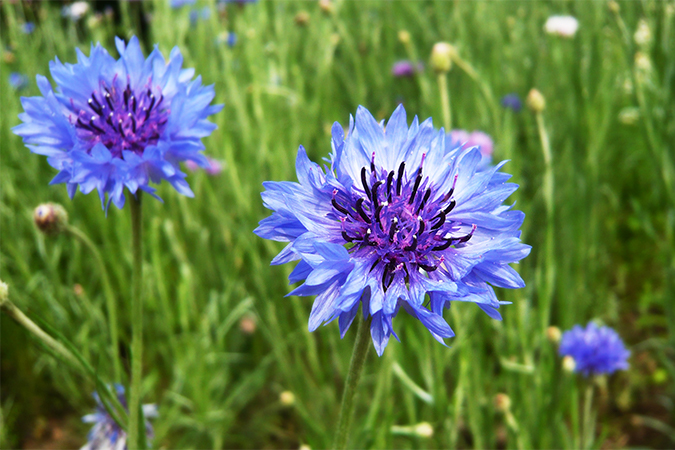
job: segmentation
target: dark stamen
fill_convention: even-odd
[[[385,266],[383,273],[382,280],[382,284],[383,288],[385,291],[389,288],[393,281],[395,277],[396,276],[390,272],[394,269],[392,262],[388,262]],[[389,278],[389,281],[387,281],[387,278]]]
[[[426,191],[424,196],[420,204],[417,209],[416,214],[419,214],[422,209],[429,198],[431,194],[431,190],[429,187]]]
[[[136,113],[137,107],[137,102],[135,96],[133,96],[131,97],[132,105],[132,110],[135,114]]]
[[[131,118],[133,134],[137,132],[137,123],[134,116],[131,114],[127,115]]]
[[[413,251],[416,249],[418,241],[417,240],[417,235],[413,235],[413,239],[411,244],[408,246],[404,248],[404,250],[409,251]]]
[[[468,242],[471,238],[473,234],[476,229],[476,224],[472,225],[472,229],[470,233],[463,237],[459,239],[458,243],[463,243]]]
[[[418,171],[411,196],[409,200],[409,204],[413,204],[415,196],[421,182],[422,178],[422,172],[421,167]]]
[[[405,164],[403,161],[400,165],[398,170],[397,181],[396,189],[397,195],[401,195],[402,179],[404,174]]]
[[[443,244],[439,246],[433,247],[432,250],[437,251],[445,250],[446,249],[452,245],[453,238],[448,238]]]
[[[379,204],[378,194],[377,192],[379,187],[383,184],[383,181],[379,180],[373,185],[372,192],[372,199],[373,203],[377,208],[378,202]]]
[[[91,127],[97,131],[102,134],[105,133],[103,129],[99,127],[90,120],[89,125]]]
[[[421,268],[427,272],[431,272],[436,270],[437,268],[437,266],[433,265],[434,266],[425,265],[427,264],[418,263],[417,265]]]
[[[93,101],[91,97],[88,101],[89,107],[95,112],[99,115],[102,115],[102,111],[101,107],[98,103]]]
[[[129,110],[128,109],[128,106],[130,94],[130,90],[128,84],[127,87],[124,92],[123,95],[124,99],[125,109]]]
[[[384,205],[380,205],[376,208],[375,213],[375,217],[377,222],[382,230],[384,230],[384,227],[382,226],[381,219],[381,213],[383,206]]]
[[[453,210],[456,204],[455,200],[452,200],[448,206],[441,212],[446,215]]]
[[[352,238],[345,232],[347,231],[342,231],[342,236],[345,240],[345,241],[349,242],[353,242],[354,240],[354,238]]]
[[[81,118],[78,117],[76,124],[76,125],[89,131],[93,131],[89,126],[81,121]]]
[[[108,125],[114,128],[112,120],[113,115],[112,111],[106,118],[106,123],[108,123]]]
[[[361,173],[361,179],[363,187],[367,197],[370,199],[371,198],[371,194],[367,180],[367,174],[366,167],[363,167]]]
[[[408,271],[407,266],[406,264],[403,264],[403,269],[405,272],[405,282],[408,283],[409,283],[410,276]]]
[[[432,219],[432,220],[436,220],[434,219],[439,218],[439,221],[431,227],[431,230],[434,230],[439,228],[445,223],[446,217],[445,213],[444,212],[440,212],[437,216]]]
[[[359,214],[363,220],[367,223],[370,223],[370,219],[366,214],[362,207],[363,202],[364,203],[365,199],[362,197],[357,200],[356,205],[356,209]]]
[[[370,166],[371,172],[375,173],[375,166],[374,161],[375,157],[375,153],[373,151],[371,158]]]
[[[123,125],[122,119],[119,119],[118,122],[119,133],[124,137],[126,137],[125,134],[124,130]]]
[[[331,201],[332,204],[335,209],[346,215],[349,215],[349,211],[345,208],[339,204],[337,202],[335,198],[334,197]]]
[[[114,108],[112,103],[111,96],[109,92],[108,91],[105,95],[105,99],[108,105],[113,112],[114,110]]]
[[[394,175],[394,171],[391,171],[388,176],[387,179],[386,186],[386,190],[389,196],[390,199],[391,197],[391,193],[390,193],[392,185],[392,183]]]
[[[389,242],[393,242],[394,235],[397,230],[398,226],[398,218],[394,217],[391,222],[389,230]]]
[[[420,216],[419,219],[419,228],[416,234],[421,236],[423,232],[425,229],[425,222]]]

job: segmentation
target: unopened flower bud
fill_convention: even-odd
[[[306,444],[302,444],[299,448],[298,450],[312,450],[310,446]]]
[[[532,111],[536,113],[542,112],[545,108],[545,100],[542,94],[538,90],[533,88],[528,94],[526,101],[528,108]]]
[[[1,304],[8,300],[8,298],[9,288],[7,284],[0,280],[0,304]]]
[[[444,42],[440,42],[435,44],[432,50],[430,64],[433,70],[438,73],[447,73],[451,69],[453,57],[456,55],[456,51],[455,47],[448,43]]]
[[[282,405],[287,406],[292,406],[295,402],[295,396],[292,392],[288,391],[283,391],[280,395],[279,399]]]
[[[574,371],[576,367],[576,363],[573,357],[572,357],[568,355],[563,358],[562,365],[563,369],[567,372],[574,372]]]
[[[503,413],[510,411],[511,406],[511,402],[510,398],[507,394],[501,393],[495,394],[494,402],[495,408],[499,411]]]
[[[558,344],[560,342],[561,338],[561,332],[559,328],[555,326],[549,326],[546,331],[546,336],[549,341],[554,344]]]
[[[639,108],[635,107],[627,107],[622,109],[619,113],[619,120],[622,124],[627,125],[635,125],[639,121],[640,117],[640,113]]]
[[[408,45],[411,41],[411,35],[409,31],[405,30],[401,30],[398,34],[398,38],[401,43],[405,45]]]
[[[434,431],[432,425],[427,422],[422,422],[414,426],[414,430],[416,435],[420,437],[427,438],[429,438],[433,436]]]
[[[53,203],[46,203],[38,206],[34,211],[34,221],[37,227],[43,232],[48,235],[54,235],[63,231],[68,222],[68,216],[66,211],[61,205]]]
[[[650,27],[645,19],[640,19],[636,32],[634,34],[634,39],[637,45],[642,47],[646,46],[650,43],[652,39],[652,35]]]
[[[333,12],[333,5],[331,0],[320,0],[319,2],[319,6],[322,11],[326,14],[332,14]]]
[[[310,15],[305,11],[301,11],[296,14],[294,20],[297,26],[303,26],[307,25],[310,19]]]
[[[81,284],[77,283],[73,286],[73,291],[76,296],[81,296],[84,294],[84,290]]]
[[[254,316],[244,316],[240,321],[239,326],[242,333],[247,335],[251,335],[255,333],[257,326],[256,320]]]
[[[651,60],[648,55],[643,52],[638,51],[635,55],[635,65],[638,70],[642,72],[650,72],[652,68]]]
[[[3,61],[8,64],[10,64],[14,62],[15,60],[15,56],[13,52],[9,51],[4,51],[3,54]]]
[[[620,7],[618,3],[614,0],[610,0],[608,3],[608,7],[610,11],[614,13],[618,13],[620,11]]]

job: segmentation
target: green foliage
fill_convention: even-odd
[[[55,173],[43,157],[31,154],[11,131],[21,110],[19,95],[6,83],[10,72],[25,72],[32,81],[23,95],[38,95],[33,76],[47,73],[50,58],[74,62],[76,45],[88,53],[89,42],[99,40],[114,53],[113,36],[141,35],[147,53],[155,42],[166,55],[175,44],[207,83],[215,83],[218,102],[226,108],[213,118],[220,128],[205,141],[208,156],[225,161],[225,170],[214,178],[201,172],[188,176],[196,198],[181,197],[165,184],[158,189],[164,201],[144,200],[145,273],[143,403],[158,403],[154,448],[296,448],[301,444],[325,449],[332,441],[355,330],[341,342],[336,322],[311,334],[307,330],[311,299],[286,297],[289,267],[268,266],[282,245],[258,239],[251,231],[267,213],[259,197],[264,180],[294,180],[295,153],[301,143],[316,162],[330,152],[329,126],[336,120],[345,125],[360,103],[383,120],[402,100],[409,114],[441,122],[441,107],[435,75],[429,70],[411,79],[394,79],[389,72],[393,61],[409,58],[426,62],[435,41],[455,44],[462,60],[475,70],[475,79],[455,63],[448,77],[454,126],[487,132],[495,139],[495,159],[511,159],[505,169],[521,187],[514,196],[526,217],[522,239],[534,249],[519,267],[527,288],[498,295],[514,304],[502,307],[503,322],[491,320],[474,305],[455,303],[446,315],[457,336],[443,348],[416,322],[402,313],[394,322],[402,343],[392,342],[381,359],[370,353],[358,396],[351,445],[363,448],[574,448],[580,437],[583,385],[562,369],[554,344],[545,339],[548,325],[566,328],[595,318],[614,326],[632,348],[631,371],[617,374],[599,387],[597,440],[592,445],[672,445],[675,416],[675,96],[675,3],[663,1],[622,2],[617,16],[602,2],[459,2],[437,1],[377,2],[333,1],[333,14],[325,14],[316,2],[277,1],[243,5],[230,4],[220,13],[213,2],[197,2],[212,9],[210,17],[191,25],[188,6],[172,10],[166,1],[92,4],[92,10],[78,22],[62,18],[59,2],[1,3],[0,143],[0,277],[11,286],[12,300],[25,311],[35,313],[71,341],[104,380],[113,376],[103,281],[89,250],[69,234],[47,239],[31,223],[31,211],[39,202],[63,203],[72,222],[92,239],[104,256],[118,304],[123,369],[129,371],[131,264],[130,211],[111,208],[106,219],[96,194],[68,199],[64,185],[48,186]],[[0,443],[9,448],[27,442],[39,417],[84,416],[93,406],[93,385],[46,354],[6,317],[2,317],[2,405]],[[545,167],[535,117],[527,109],[518,114],[499,107],[500,96],[515,91],[523,98],[534,86],[546,96],[545,127],[551,140],[555,214],[548,222],[542,182]],[[543,25],[549,15],[567,13],[579,18],[580,30],[571,40],[544,34]],[[429,439],[392,431],[392,427],[413,425],[429,421],[435,432]],[[641,18],[650,26],[652,41],[638,46],[632,37]],[[495,394],[509,394],[511,419],[494,407]],[[216,43],[216,37],[231,30],[239,37],[234,47]],[[292,407],[281,404],[278,394],[288,390],[296,395]],[[72,420],[68,425],[84,440],[87,427]],[[24,21],[36,22],[36,30],[27,36],[19,30]],[[302,27],[293,20],[298,12],[307,11],[310,20]],[[636,67],[636,52],[648,57],[650,68]],[[408,47],[399,41],[401,29],[413,36]],[[554,234],[553,246],[546,246],[547,231]],[[248,334],[242,320],[257,327]]]

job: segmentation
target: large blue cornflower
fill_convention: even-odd
[[[97,404],[95,412],[85,416],[81,419],[86,423],[93,423],[94,425],[88,435],[88,443],[80,449],[82,450],[127,450],[127,433],[114,421],[105,408],[99,397],[98,393],[94,392],[93,396]],[[143,411],[144,418],[153,418],[158,416],[156,405],[152,404],[142,405]],[[127,405],[123,386],[116,384],[115,387],[120,403],[127,409]],[[154,435],[152,426],[147,419],[145,423],[146,440],[149,444]]]
[[[71,199],[78,187],[84,195],[97,188],[103,205],[106,192],[109,206],[111,201],[119,208],[124,207],[124,186],[134,195],[139,188],[154,195],[155,189],[148,184],[167,180],[181,195],[194,196],[178,166],[180,161],[193,161],[206,168],[209,163],[202,153],[201,138],[208,135],[217,127],[205,118],[221,110],[223,105],[209,105],[215,96],[213,86],[203,86],[199,77],[193,80],[194,69],[182,69],[183,58],[177,47],[173,49],[167,62],[156,47],[146,60],[143,55],[137,37],[132,37],[127,46],[122,39],[116,38],[116,46],[121,58],[116,60],[99,44],[92,46],[89,58],[77,49],[77,64],[62,64],[57,58],[50,63],[50,70],[57,86],[56,92],[45,77],[37,76],[37,84],[43,96],[21,98],[25,112],[18,116],[24,122],[13,129],[33,152],[47,156],[49,164],[60,171],[50,183],[66,183]]]
[[[562,336],[559,351],[560,355],[573,357],[575,364],[575,372],[580,372],[586,376],[591,375],[610,374],[618,370],[624,370],[628,368],[627,360],[630,354],[617,332],[611,328],[604,326],[599,328],[595,323],[591,322],[584,328],[577,324],[570,330],[564,332]]]
[[[435,130],[430,119],[419,125],[417,117],[408,128],[404,107],[398,106],[386,126],[377,122],[365,108],[359,107],[355,120],[351,118],[347,138],[340,123],[333,124],[331,166],[322,168],[309,160],[303,147],[298,150],[296,169],[299,182],[265,182],[262,196],[266,207],[275,212],[261,221],[255,233],[264,238],[290,242],[271,263],[278,264],[300,260],[288,279],[292,282],[306,281],[288,295],[317,295],[309,320],[309,330],[313,331],[322,323],[338,319],[342,337],[350,326],[361,304],[365,318],[371,316],[371,334],[377,353],[382,354],[393,331],[392,320],[401,307],[421,321],[440,342],[455,335],[441,315],[452,300],[476,302],[492,318],[501,318],[497,310],[500,304],[491,285],[509,288],[524,287],[523,279],[508,264],[524,258],[531,250],[518,239],[524,214],[501,204],[519,186],[506,182],[510,176],[498,171],[502,165],[476,173],[482,155],[477,148],[445,150],[445,132]]]

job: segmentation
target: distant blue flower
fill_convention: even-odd
[[[237,37],[236,33],[232,32],[229,32],[227,36],[227,44],[229,47],[233,47],[236,43],[237,41]]]
[[[24,34],[31,34],[35,29],[35,24],[32,22],[27,22],[23,24],[22,23],[21,29]]]
[[[97,404],[94,414],[87,415],[82,418],[83,422],[95,424],[88,435],[88,443],[80,449],[82,450],[101,450],[105,449],[116,450],[124,450],[128,447],[126,446],[127,434],[112,418],[108,413],[100,399],[98,393],[94,392],[93,396]],[[156,404],[142,405],[143,413],[145,418],[153,418],[158,416]],[[115,387],[120,403],[127,409],[127,404],[123,386],[117,384]],[[145,421],[146,438],[148,443],[153,439],[153,429],[149,421]]]
[[[421,62],[416,64],[412,62],[407,60],[398,61],[392,65],[392,75],[395,77],[411,77],[420,72],[424,71],[424,66]]]
[[[490,136],[481,131],[474,131],[470,133],[461,129],[454,129],[449,132],[446,137],[446,148],[448,152],[458,147],[460,147],[464,149],[472,147],[478,147],[482,157],[477,169],[479,171],[491,167],[494,144]]]
[[[572,329],[564,332],[562,336],[559,351],[560,356],[571,356],[575,362],[575,372],[581,372],[584,376],[593,375],[610,374],[618,370],[625,370],[629,367],[627,360],[630,355],[619,335],[611,328],[605,326],[599,327],[591,321],[584,330],[580,325],[575,325]]]
[[[179,8],[185,5],[194,5],[196,2],[196,0],[170,0],[170,6],[173,8]]]
[[[518,95],[514,93],[511,93],[504,96],[501,101],[501,105],[506,108],[511,109],[516,112],[520,111],[522,107],[522,103]]]
[[[401,307],[421,321],[439,342],[455,335],[441,315],[451,301],[475,302],[492,318],[501,318],[497,310],[500,304],[491,285],[507,288],[519,288],[525,285],[519,274],[508,265],[527,256],[531,247],[520,242],[520,228],[525,214],[501,203],[519,186],[505,182],[511,177],[498,171],[503,163],[489,170],[476,172],[482,156],[477,148],[446,150],[445,133],[434,129],[431,119],[419,124],[416,117],[408,128],[404,107],[399,105],[386,125],[377,122],[365,108],[359,106],[355,120],[351,118],[347,138],[340,123],[333,124],[330,167],[321,167],[309,160],[303,147],[299,148],[295,169],[299,182],[264,182],[263,204],[275,213],[261,221],[255,233],[262,238],[290,242],[273,260],[272,265],[301,260],[288,278],[291,282],[306,281],[288,295],[317,295],[309,320],[310,332],[323,323],[337,319],[343,337],[362,304],[364,317],[371,317],[371,334],[377,354],[382,354],[393,331],[392,320]]]
[[[103,205],[108,194],[107,208],[111,201],[120,209],[125,203],[124,186],[134,195],[139,189],[154,195],[155,189],[148,184],[166,180],[181,194],[193,196],[179,165],[181,161],[191,160],[207,168],[209,163],[202,153],[201,139],[209,134],[217,127],[205,118],[223,109],[221,105],[209,105],[215,96],[213,86],[202,86],[201,77],[191,80],[195,69],[182,69],[183,58],[177,47],[173,49],[167,62],[157,48],[145,60],[137,38],[133,36],[128,45],[116,37],[116,44],[121,57],[117,61],[99,44],[92,46],[89,58],[78,50],[78,64],[63,64],[57,59],[50,63],[50,70],[57,86],[56,92],[45,77],[37,76],[37,84],[43,96],[21,99],[25,112],[18,116],[24,122],[13,129],[34,153],[46,155],[51,166],[60,171],[50,183],[66,183],[70,197],[74,196],[78,186],[85,195],[97,188]]]
[[[204,7],[200,9],[192,9],[189,14],[189,18],[192,25],[196,25],[199,20],[207,20],[210,16],[211,12],[209,7]]]
[[[29,81],[27,76],[23,74],[15,72],[12,72],[9,76],[9,84],[14,90],[19,91],[25,89],[28,85],[28,81]]]

